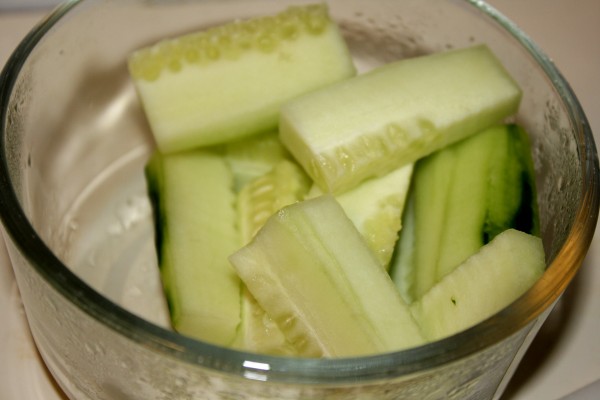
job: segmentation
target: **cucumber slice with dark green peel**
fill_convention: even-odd
[[[273,131],[228,143],[224,146],[224,156],[233,173],[235,191],[238,192],[249,182],[266,174],[273,169],[273,167],[281,161],[287,159],[291,160],[291,156],[280,141],[277,131]]]
[[[489,209],[488,197],[505,195],[514,203],[520,203],[521,182],[517,180],[504,180],[497,182],[502,176],[493,174],[503,174],[504,169],[520,169],[519,161],[513,157],[509,143],[510,139],[504,126],[496,129],[490,129],[466,140],[454,147],[454,166],[444,206],[445,210],[439,250],[434,277],[434,282],[438,281],[471,255],[477,252],[484,242],[486,216],[496,211]],[[503,211],[512,214],[514,210],[506,207]],[[428,187],[421,193],[426,196]],[[506,224],[503,230],[511,226]]]
[[[236,227],[235,198],[232,189],[233,181],[231,173],[222,157],[207,151],[195,151],[164,156],[156,152],[147,165],[146,170],[148,188],[155,212],[157,248],[162,281],[169,306],[172,325],[175,330],[185,335],[220,345],[230,345],[235,338],[240,319],[240,296],[241,282],[228,262],[227,257],[242,245]]]
[[[348,190],[367,178],[383,174],[427,155],[436,150],[467,137],[499,122],[517,111],[521,97],[521,90],[492,53],[485,45],[403,60],[389,64],[353,78],[342,81],[297,97],[284,104],[281,111],[280,132],[282,141],[315,182],[326,192],[337,194]]]
[[[232,255],[230,261],[256,300],[278,325],[290,343],[298,349],[300,355],[311,357],[338,357],[387,352],[422,344],[423,338],[410,313],[386,271],[381,266],[339,204],[330,196],[323,196],[286,207],[268,219],[251,243]]]
[[[311,90],[353,76],[356,72],[346,45],[335,23],[330,19],[326,4],[293,7],[277,15],[235,22],[168,40],[162,41],[153,46],[136,51],[129,57],[129,69],[159,149],[164,153],[184,150],[199,146],[212,145],[277,129],[279,107],[284,101]]]
[[[490,242],[473,255],[434,286],[418,301],[411,304],[410,308],[424,335],[431,341],[443,338],[468,328],[489,317],[510,304],[531,287],[543,274],[545,267],[545,258],[543,246],[540,238],[514,229],[509,229],[499,234]]]
[[[363,237],[382,265],[387,269],[402,226],[402,215],[410,185],[413,169],[413,163],[399,168],[385,175],[368,179],[352,189],[335,197]],[[307,197],[312,198],[324,194],[317,185],[313,185]]]
[[[411,210],[415,222],[413,231],[403,231],[396,251],[409,252],[410,257],[399,255],[391,270],[394,280],[410,293],[403,293],[406,299],[419,299],[436,283],[498,234],[512,227],[535,235],[539,234],[539,222],[536,199],[535,180],[528,137],[524,129],[511,124],[493,127],[433,154],[417,162],[410,196],[415,205]],[[412,276],[412,282],[404,282],[401,277]]]
[[[500,177],[489,183],[495,187],[490,188],[490,193],[498,193],[498,196],[487,196],[488,212],[486,216],[484,231],[484,243],[489,242],[509,225],[521,231],[530,233],[534,235],[540,235],[540,226],[534,167],[529,136],[523,127],[515,124],[505,126],[511,139],[508,144],[511,148],[508,156],[514,160],[511,166],[503,170],[499,169],[500,163],[493,163],[498,169],[489,175]],[[520,181],[521,185],[516,185],[513,193],[501,189],[511,183]],[[496,152],[494,156],[500,156],[501,152]]]

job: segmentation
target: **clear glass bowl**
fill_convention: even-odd
[[[509,21],[482,1],[359,0],[330,0],[331,13],[339,22],[360,71],[395,59],[484,42],[491,47],[525,91],[518,119],[532,134],[544,242],[549,263],[544,277],[528,292],[504,310],[465,332],[418,348],[375,356],[333,360],[280,358],[234,351],[187,338],[168,330],[154,256],[150,208],[145,193],[142,169],[154,146],[126,69],[125,58],[130,51],[159,39],[242,17],[273,13],[299,1],[260,0],[194,1],[88,1],[64,3],[23,40],[2,72],[0,88],[0,211],[8,248],[32,333],[43,359],[66,394],[73,399],[427,399],[486,399],[499,397],[536,332],[580,266],[590,244],[598,214],[598,161],[593,137],[580,106],[566,82],[545,55]]]

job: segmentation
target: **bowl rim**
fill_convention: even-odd
[[[291,358],[250,353],[218,346],[192,339],[155,325],[127,311],[96,292],[73,273],[56,257],[37,234],[28,220],[11,185],[8,162],[2,155],[7,151],[5,139],[11,93],[21,70],[37,44],[49,30],[83,0],[71,0],[57,7],[24,38],[8,60],[0,76],[0,194],[0,215],[5,233],[21,254],[54,289],[92,318],[129,339],[150,349],[187,363],[223,372],[232,373],[251,379],[299,383],[335,383],[374,380],[418,372],[424,368],[432,368],[461,359],[496,344],[506,337],[506,326],[511,326],[510,335],[531,324],[558,299],[579,268],[591,243],[598,217],[600,178],[596,148],[592,133],[582,108],[572,90],[550,59],[512,22],[491,6],[479,0],[460,1],[490,18],[519,42],[536,61],[550,80],[568,108],[570,121],[577,131],[575,136],[582,171],[581,198],[573,224],[562,247],[545,272],[546,279],[541,279],[526,293],[502,311],[471,328],[447,338],[418,347],[379,355],[334,359],[313,359]]]

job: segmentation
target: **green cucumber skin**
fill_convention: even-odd
[[[490,212],[490,197],[494,198],[505,193],[508,200],[520,201],[520,193],[516,193],[520,188],[520,183],[513,180],[496,179],[495,173],[503,178],[505,169],[517,169],[506,154],[509,141],[505,132],[505,127],[501,127],[488,129],[465,140],[450,149],[455,152],[455,160],[454,171],[445,203],[445,215],[440,248],[435,274],[434,283],[438,281],[471,255],[478,251],[483,244],[485,224]],[[504,213],[508,214],[512,213],[512,209],[504,209]],[[506,224],[502,230],[511,226]],[[500,157],[492,157],[500,153]],[[491,189],[497,189],[492,194]],[[494,187],[491,183],[498,183]]]
[[[414,165],[408,164],[381,176],[375,177],[362,182],[354,188],[339,195],[334,196],[364,238],[383,266],[388,269],[399,234],[402,228],[402,216],[410,186]],[[306,198],[313,198],[324,194],[318,186],[313,184]]]
[[[513,172],[512,178],[516,182],[521,181],[520,190],[520,202],[514,203],[512,208],[509,212],[500,213],[500,223],[489,212],[486,220],[486,224],[484,228],[484,243],[488,243],[498,234],[502,232],[502,226],[510,226],[521,231],[537,236],[540,236],[540,229],[539,210],[537,198],[536,178],[532,155],[530,139],[526,131],[523,127],[516,124],[507,125],[508,134],[511,138],[510,143],[513,147],[512,152],[513,161],[521,167],[518,173]],[[509,203],[507,202],[500,205],[489,205],[488,209],[500,208]],[[510,221],[502,222],[502,215],[511,215]],[[489,201],[498,201],[499,197],[493,197]]]
[[[438,281],[499,234],[507,229],[512,228],[535,235],[539,235],[539,220],[536,197],[535,178],[528,135],[523,128],[513,124],[495,126],[422,159],[416,164],[415,176],[409,197],[414,204],[408,211],[413,214],[402,218],[415,220],[414,229],[404,230],[395,249],[409,254],[395,255],[390,273],[406,300],[413,301],[419,299]]]
[[[529,136],[523,127],[516,124],[508,124],[503,127],[507,141],[504,168],[500,169],[501,161],[496,164],[497,171],[490,171],[490,176],[502,176],[505,182],[500,182],[498,189],[491,186],[488,190],[487,205],[487,211],[482,232],[482,244],[487,244],[496,236],[510,227],[536,236],[540,235],[536,182]],[[500,152],[496,151],[496,155]]]
[[[154,233],[155,245],[159,267],[161,267],[162,263],[163,233],[162,226],[167,217],[164,209],[164,205],[161,199],[161,192],[163,189],[163,180],[162,161],[159,153],[155,152],[148,161],[144,169],[144,173],[147,185],[147,191],[152,207],[154,226]]]
[[[157,256],[157,261],[160,272],[163,289],[170,316],[176,315],[179,306],[175,296],[171,293],[170,278],[171,271],[169,267],[172,263],[168,259],[169,243],[164,239],[165,234],[163,226],[166,226],[167,215],[161,193],[164,191],[164,179],[162,157],[159,152],[154,152],[148,161],[144,169],[144,173],[147,185],[147,190],[150,201],[153,214],[155,248]]]
[[[210,151],[195,151],[165,156],[157,152],[151,158],[145,168],[148,191],[153,206],[156,228],[155,235],[157,255],[164,291],[168,304],[173,328],[182,334],[216,344],[229,345],[234,340],[239,323],[240,309],[241,283],[226,258],[241,245],[235,226],[235,213],[232,187],[233,179],[222,157]]]

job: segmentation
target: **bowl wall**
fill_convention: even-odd
[[[532,43],[504,18],[479,1],[330,1],[330,11],[340,24],[360,72],[396,59],[482,43],[488,44],[525,91],[517,119],[532,135],[543,237],[550,267],[542,280],[516,303],[470,330],[436,343],[398,353],[344,360],[299,360],[255,355],[226,349],[188,339],[165,329],[169,322],[160,286],[154,251],[151,212],[142,171],[154,145],[124,62],[130,51],[164,38],[238,18],[274,13],[297,1],[254,0],[205,1],[87,1],[64,4],[24,40],[3,71],[0,95],[3,163],[0,167],[0,208],[15,273],[34,339],[46,363],[65,392],[73,399],[269,398],[486,399],[499,396],[535,333],[580,265],[591,240],[598,212],[598,170],[595,146],[580,106],[561,76]]]

